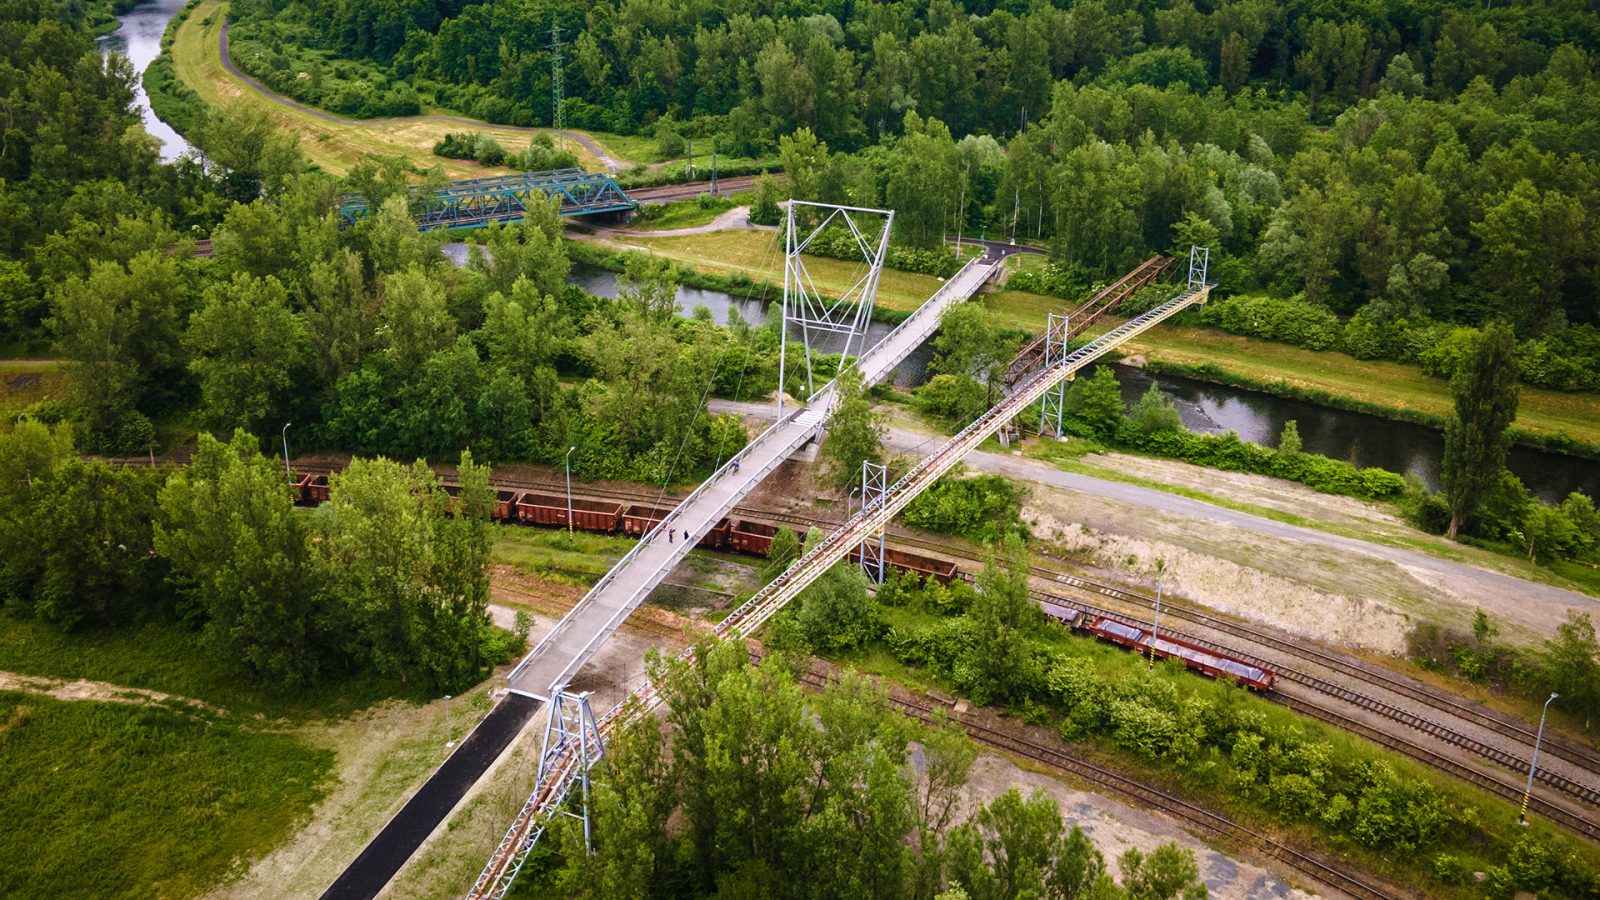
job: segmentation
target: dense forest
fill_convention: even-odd
[[[781,156],[796,195],[893,207],[899,212],[897,240],[924,247],[959,229],[1049,242],[1059,267],[1033,287],[1069,295],[1156,252],[1197,243],[1222,250],[1218,270],[1227,291],[1272,293],[1251,312],[1212,324],[1314,347],[1435,365],[1425,351],[1442,342],[1447,366],[1482,323],[1502,317],[1516,325],[1524,380],[1564,390],[1600,389],[1600,338],[1593,222],[1600,213],[1600,154],[1594,46],[1600,17],[1578,2],[1485,8],[1477,3],[1084,2],[1071,4],[901,3],[741,5],[634,3],[570,6],[506,2],[397,5],[379,0],[247,1],[233,5],[235,59],[277,89],[350,114],[413,112],[434,104],[517,125],[550,121],[551,23],[561,28],[567,123],[601,130],[692,135],[733,154]]]

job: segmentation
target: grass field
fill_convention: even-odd
[[[6,824],[0,831],[0,895],[19,897],[198,896],[264,849],[284,840],[322,794],[335,754],[288,734],[254,729],[205,716],[163,708],[92,702],[68,702],[7,692],[0,695],[0,816]]]
[[[1338,352],[1317,351],[1200,328],[1167,324],[1147,332],[1124,346],[1125,354],[1185,365],[1207,364],[1257,383],[1285,382],[1301,390],[1320,391],[1359,402],[1401,411],[1447,417],[1454,408],[1447,381],[1426,376],[1416,367],[1392,362],[1359,360]],[[711,234],[656,238],[629,238],[633,243],[697,269],[718,274],[742,273],[752,278],[782,283],[781,252],[772,233],[730,231]],[[1550,437],[1560,434],[1587,444],[1600,444],[1600,395],[1558,392],[1523,386],[1516,427],[1536,435]],[[1049,312],[1070,309],[1070,302],[1027,292],[1004,290],[980,297],[996,328],[1037,333]],[[877,299],[884,308],[902,311],[914,310],[940,283],[935,277],[885,270]],[[821,291],[835,294],[851,283],[859,267],[839,260],[808,258],[807,265]],[[1089,332],[1098,334],[1114,322]]]
[[[196,92],[204,102],[211,106],[245,104],[265,110],[283,131],[299,136],[301,149],[312,163],[333,174],[345,174],[356,161],[371,155],[402,157],[423,169],[439,164],[452,179],[511,173],[509,168],[481,166],[471,161],[451,160],[433,155],[430,148],[447,132],[477,131],[491,134],[511,152],[523,149],[537,129],[522,129],[479,122],[465,125],[458,122],[427,121],[426,116],[352,124],[327,121],[304,111],[286,106],[264,96],[225,70],[220,59],[219,41],[226,3],[204,0],[180,26],[172,47],[174,68],[180,80]],[[579,156],[580,164],[592,171],[600,171],[598,160],[579,145],[568,143]],[[456,115],[445,110],[435,113]]]
[[[61,400],[69,393],[69,375],[57,360],[0,360],[0,421],[13,420],[30,406],[43,400]]]
[[[723,275],[742,274],[754,280],[781,284],[783,277],[783,252],[778,233],[748,230],[730,230],[706,234],[663,237],[629,236],[627,242],[704,272]],[[885,269],[880,280],[876,303],[887,309],[906,312],[914,310],[938,288],[941,280],[935,277]],[[806,256],[806,265],[817,289],[826,294],[838,297],[865,274],[865,264],[834,259]]]
[[[611,536],[582,531],[567,532],[559,529],[544,529],[502,525],[496,527],[496,537],[492,552],[494,562],[511,567],[526,576],[570,582],[587,586],[597,580],[634,546],[636,540],[623,536]]]

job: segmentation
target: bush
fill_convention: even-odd
[[[908,525],[936,532],[954,534],[985,542],[994,541],[1009,533],[1026,533],[1020,519],[1020,507],[1027,491],[1003,476],[991,474],[964,478],[952,472],[943,477],[911,503],[905,510],[904,519]]]
[[[897,270],[944,277],[952,276],[962,267],[953,250],[946,247],[919,249],[891,243],[886,252],[885,266]],[[862,252],[855,238],[847,228],[831,226],[808,244],[807,252],[814,255],[854,261],[862,259]]]
[[[1222,300],[1208,303],[1201,316],[1204,323],[1232,333],[1264,338],[1316,350],[1335,349],[1339,344],[1343,328],[1333,311],[1320,305],[1306,301],[1298,295],[1292,298],[1276,298],[1265,295],[1236,295]]]

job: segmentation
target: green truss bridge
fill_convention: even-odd
[[[414,190],[412,199],[419,227],[423,230],[444,229],[460,230],[485,227],[491,223],[518,221],[524,217],[530,203],[541,203],[553,198],[559,201],[559,214],[565,217],[632,211],[638,204],[609,175],[587,173],[575,168],[550,171],[456,181],[432,192]],[[373,212],[366,196],[345,195],[338,206],[341,227],[353,226]]]

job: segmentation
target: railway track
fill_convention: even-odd
[[[1531,748],[1535,734],[1519,723],[1455,699],[1438,690],[1401,679],[1375,665],[1294,642],[1261,629],[1223,619],[1179,602],[1163,601],[1163,615],[1229,634],[1401,695],[1446,714],[1464,719]],[[1256,666],[1271,669],[1287,681],[1354,706],[1474,754],[1510,770],[1527,770],[1527,761],[1425,717],[1300,670],[1191,635],[1168,630],[1173,635]],[[1359,734],[1436,769],[1460,777],[1511,802],[1521,801],[1522,789],[1498,776],[1463,764],[1415,742],[1383,731],[1317,704],[1279,691],[1273,699],[1314,718]],[[1141,609],[1154,609],[1154,598],[1045,565],[1033,565],[1032,575],[1088,593],[1101,595]],[[1540,750],[1591,773],[1600,773],[1600,754],[1566,739],[1546,733]],[[1600,808],[1600,791],[1543,768],[1535,774],[1538,783],[1577,802]],[[1531,809],[1586,836],[1600,840],[1600,825],[1536,795],[1530,800]],[[894,543],[981,563],[981,554],[957,544],[895,532]],[[736,506],[730,514],[792,525],[800,529],[837,523],[820,518]],[[1134,626],[1144,624],[1122,613],[1074,598],[1034,591],[1035,598],[1063,602],[1088,614],[1105,616]],[[563,483],[497,478],[494,486],[560,494],[566,490]],[[635,503],[654,501],[633,491],[584,486],[585,497],[603,497]],[[299,466],[305,472],[334,472],[333,465]],[[671,495],[660,497],[662,504],[676,502]]]
[[[680,184],[663,185],[626,190],[630,197],[642,203],[655,203],[694,198],[709,192],[710,184],[703,181]],[[725,178],[719,178],[717,182],[717,194],[722,195],[734,192],[750,190],[754,185],[757,176],[736,176]]]
[[[1158,809],[1193,828],[1246,847],[1285,864],[1317,883],[1338,890],[1352,897],[1388,900],[1401,894],[1393,888],[1375,886],[1326,862],[1219,814],[1145,783],[1070,755],[1061,749],[1010,734],[965,717],[951,714],[949,718],[959,724],[976,743],[1074,776],[1145,807]],[[887,699],[893,709],[928,725],[936,722],[935,707],[906,697],[892,695]],[[813,689],[824,688],[834,679],[810,669],[800,674],[801,683]]]
[[[1395,676],[1379,666],[1289,640],[1262,629],[1224,619],[1177,601],[1163,600],[1163,614],[1241,638],[1390,691],[1485,728],[1531,748],[1537,734],[1520,723],[1486,709],[1461,702],[1445,692]],[[1273,670],[1294,682],[1361,707],[1446,741],[1454,732],[1440,724],[1310,674],[1190,636],[1209,648]],[[1048,566],[1033,565],[1032,575],[1149,610],[1154,608],[1155,598]],[[1600,776],[1600,753],[1563,737],[1546,732],[1540,753],[1553,756]],[[982,564],[982,555],[953,543],[895,532],[893,542]],[[730,513],[806,528],[837,523],[823,519],[740,506]],[[1540,772],[1537,780],[1595,806],[1600,806],[1600,790],[1565,779],[1554,773]],[[1477,741],[1476,746],[1462,745],[1503,766],[1526,768],[1526,761]],[[634,503],[647,502],[634,491],[585,487],[585,496],[602,496]],[[498,480],[508,486],[554,493],[565,492],[564,484],[532,481]],[[1115,611],[1075,601],[1080,610],[1138,624]],[[670,495],[662,498],[661,503],[674,502]]]

